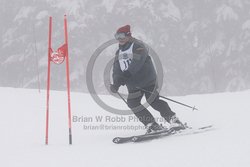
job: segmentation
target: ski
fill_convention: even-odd
[[[113,142],[117,144],[121,144],[131,142],[138,143],[136,142],[150,141],[148,140],[158,139],[164,137],[178,135],[182,135],[195,134],[205,132],[209,130],[212,130],[213,125],[207,125],[209,126],[205,126],[198,128],[193,128],[189,127],[185,129],[177,129],[175,128],[165,129],[161,131],[149,134],[138,135],[126,137],[115,137],[113,140]]]
[[[141,137],[146,136],[155,135],[168,131],[168,129],[163,129],[163,130],[158,132],[147,134],[138,135],[125,137],[115,137],[113,140],[114,143],[119,144],[130,142],[134,141],[133,140],[133,138],[137,137]]]
[[[167,129],[167,128],[160,131],[153,133],[138,135],[126,137],[115,137],[113,140],[114,143],[119,144],[130,142],[138,142],[142,140],[146,140],[148,139],[155,138],[163,134],[167,135],[167,134],[169,135],[175,131],[176,131],[180,130],[175,128]]]
[[[141,142],[150,140],[157,139],[164,137],[170,136],[185,135],[195,134],[205,132],[209,130],[211,130],[212,126],[213,125],[208,125],[210,126],[206,126],[198,128],[197,129],[189,127],[190,128],[182,129],[169,129],[169,131],[157,134],[154,134],[149,136],[145,135],[147,136],[136,136],[132,138],[132,142]]]

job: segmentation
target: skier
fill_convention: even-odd
[[[141,98],[145,95],[147,101],[155,110],[159,111],[161,116],[169,123],[172,128],[177,126],[184,130],[184,126],[176,116],[176,115],[170,108],[167,102],[159,99],[159,93],[156,89],[158,86],[157,81],[157,77],[155,69],[152,62],[151,58],[148,53],[148,50],[141,40],[140,41],[132,37],[130,30],[130,25],[126,25],[121,27],[116,31],[115,36],[119,43],[119,48],[116,52],[115,59],[113,65],[113,84],[110,85],[111,92],[116,93],[121,85],[126,85],[128,90],[128,96],[127,103],[128,107],[132,110],[135,115],[145,126],[147,130],[146,133],[152,133],[164,129],[155,120],[151,113],[141,104]]]

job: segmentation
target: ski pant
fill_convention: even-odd
[[[147,101],[150,106],[154,109],[160,112],[160,114],[168,123],[170,119],[175,114],[170,108],[167,102],[163,101],[164,100],[159,99],[159,93],[157,90],[153,90],[155,89],[155,85],[151,85],[151,86],[143,88],[143,90],[139,89],[129,90],[129,93],[127,101],[128,106],[133,112],[136,116],[145,126],[150,123],[155,122],[155,120],[151,113],[142,105],[141,104],[141,100],[144,95],[145,95]],[[149,93],[152,92],[154,93]]]

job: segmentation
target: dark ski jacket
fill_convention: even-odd
[[[131,39],[131,40],[124,45],[119,45],[119,49],[116,52],[116,54],[113,65],[113,76],[112,74],[114,86],[115,85],[119,86],[125,84],[130,92],[131,91],[138,89],[136,87],[144,88],[153,85],[157,85],[157,79],[156,72],[154,67],[150,55],[149,57],[148,49],[143,42],[138,40],[134,38]],[[122,71],[120,66],[119,59],[121,59],[121,54],[119,58],[119,52],[128,50],[131,46],[133,43],[133,47],[132,50],[133,54],[127,69],[125,70],[127,71]]]

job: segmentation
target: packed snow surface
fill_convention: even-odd
[[[46,100],[46,90],[40,93],[36,90],[9,88],[0,88],[1,113],[0,122],[0,129],[1,135],[0,142],[1,164],[5,167],[53,167],[57,166],[64,167],[98,167],[102,166],[113,167],[213,167],[250,167],[250,133],[249,129],[250,125],[249,120],[250,115],[249,108],[250,91],[232,93],[226,92],[227,93],[199,95],[192,95],[180,97],[169,97],[181,102],[196,106],[200,110],[194,111],[179,105],[169,102],[170,107],[176,112],[178,117],[184,122],[193,127],[198,127],[213,124],[214,130],[193,135],[187,135],[164,138],[141,143],[131,143],[119,145],[112,143],[112,139],[117,136],[125,136],[144,133],[142,125],[131,115],[116,115],[104,110],[96,104],[89,94],[79,93],[71,93],[72,126],[73,142],[72,146],[68,144],[68,135],[67,92],[51,91],[50,100],[49,145],[45,145],[45,122]],[[101,98],[107,103],[119,109],[128,109],[122,100],[111,96],[102,95]],[[159,122],[164,125],[169,126],[160,117],[158,113],[151,108],[149,108]]]

